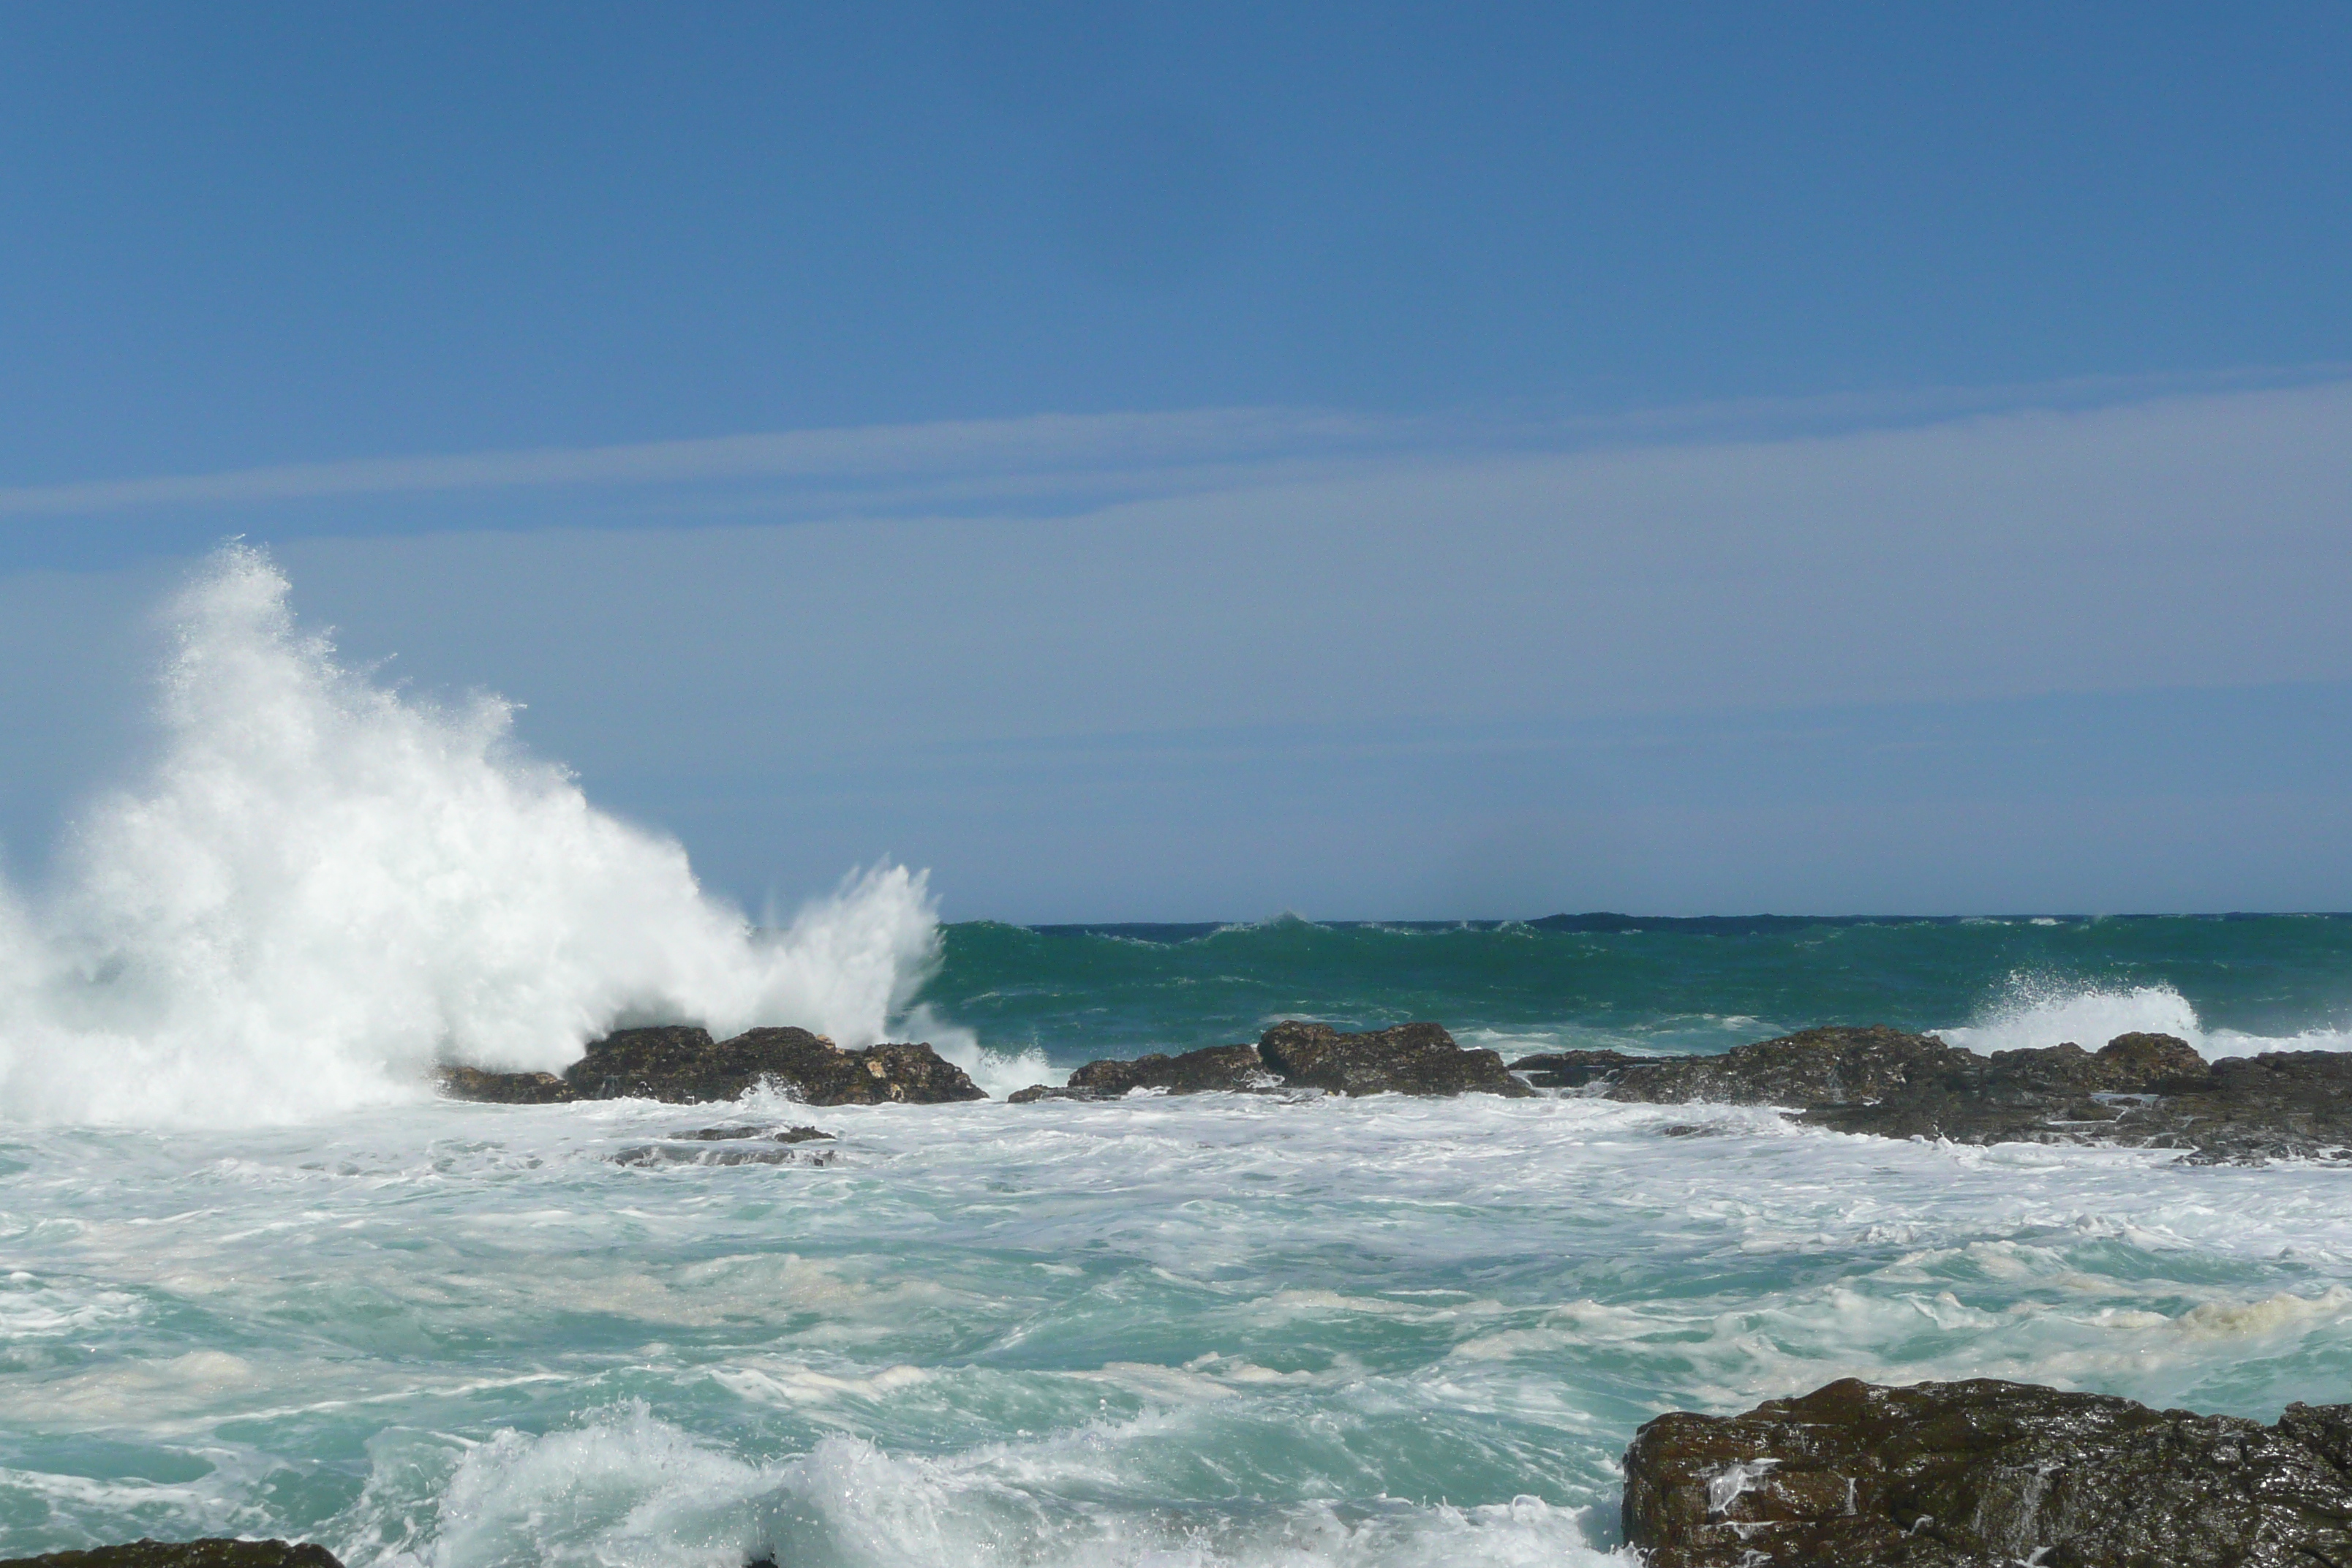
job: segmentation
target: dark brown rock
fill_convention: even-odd
[[[1772,1040],[1738,1047],[1719,1056],[1639,1059],[1617,1072],[1603,1092],[1611,1100],[1664,1103],[1695,1100],[1800,1107],[1878,1101],[1906,1088],[1918,1076],[1948,1069],[1957,1062],[1976,1058],[1937,1038],[1877,1026],[1813,1028]]]
[[[1416,1022],[1377,1032],[1347,1034],[1319,1024],[1291,1021],[1267,1030],[1258,1044],[1202,1048],[1175,1056],[1154,1054],[1132,1060],[1102,1059],[1076,1068],[1065,1087],[1032,1086],[1010,1096],[1011,1103],[1121,1098],[1134,1089],[1159,1089],[1176,1095],[1223,1090],[1258,1093],[1286,1089],[1318,1089],[1349,1096],[1391,1092],[1440,1097],[1476,1091],[1521,1098],[1534,1092],[1505,1069],[1499,1054],[1490,1049],[1462,1049],[1441,1026]]]
[[[1133,1060],[1105,1059],[1089,1062],[1072,1073],[1066,1088],[1103,1099],[1120,1096],[1137,1089],[1158,1089],[1179,1094],[1217,1091],[1246,1092],[1279,1087],[1282,1079],[1268,1070],[1255,1045],[1203,1047],[1179,1055],[1150,1054]]]
[[[1523,1076],[1537,1088],[1580,1089],[1612,1079],[1624,1068],[1652,1059],[1605,1049],[1583,1049],[1530,1055],[1511,1063],[1508,1070]]]
[[[1093,1092],[1042,1084],[1032,1084],[1007,1096],[1007,1104],[1028,1104],[1052,1100],[1096,1100],[1108,1097]]]
[[[1308,1088],[1353,1096],[1388,1092],[1449,1097],[1470,1091],[1526,1098],[1534,1091],[1508,1073],[1498,1053],[1491,1049],[1465,1049],[1437,1023],[1411,1023],[1375,1032],[1345,1034],[1320,1024],[1292,1021],[1276,1025],[1260,1038],[1257,1055],[1289,1088]]]
[[[734,1099],[770,1080],[810,1104],[932,1103],[987,1098],[960,1068],[940,1058],[929,1044],[882,1044],[858,1050],[843,1050],[828,1039],[800,1028],[758,1028],[717,1043],[702,1027],[676,1026],[622,1030],[589,1046],[584,1055],[556,1080],[544,1074],[496,1074],[467,1068],[444,1068],[444,1091],[459,1098],[535,1103],[553,1100],[642,1098],[681,1103]]]
[[[2352,1568],[2352,1406],[2292,1405],[2279,1424],[2150,1408],[2123,1399],[1984,1379],[1891,1389],[1848,1379],[1731,1417],[1671,1413],[1643,1426],[1625,1456],[1624,1532],[1652,1568],[2001,1568],[2028,1561],[2046,1568]]]
[[[338,1559],[321,1546],[272,1540],[261,1541],[208,1538],[186,1542],[165,1542],[144,1539],[130,1543],[0,1560],[0,1568],[342,1568]]]
[[[1541,1088],[1584,1088],[1615,1100],[1653,1103],[1698,1100],[1783,1107],[1807,1121],[1843,1131],[1986,1144],[2004,1142],[2098,1142],[2178,1149],[2198,1163],[2298,1157],[2352,1162],[2352,1053],[2279,1053],[2209,1064],[2177,1037],[2142,1033],[2120,1035],[2095,1054],[2073,1043],[1981,1055],[1885,1026],[1812,1028],[1710,1057],[1645,1059],[1606,1051],[1573,1051],[1528,1057],[1513,1065]]]
[[[438,1069],[438,1081],[443,1093],[453,1099],[513,1104],[562,1103],[579,1098],[571,1085],[556,1075],[542,1072],[522,1073],[500,1073],[461,1065],[445,1065]]]

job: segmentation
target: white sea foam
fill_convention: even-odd
[[[2130,1032],[2165,1033],[2180,1038],[2209,1058],[2252,1055],[2273,1051],[2352,1049],[2352,1031],[2314,1028],[2291,1036],[2267,1037],[2227,1029],[2208,1030],[2191,1003],[2170,984],[2103,985],[2068,977],[2020,973],[2011,975],[2000,995],[1965,1024],[1935,1031],[1949,1043],[1983,1054],[2013,1048],[2042,1047],[2071,1041],[2094,1051],[2118,1035]]]
[[[161,757],[146,778],[90,805],[44,895],[0,890],[0,1116],[17,1121],[236,1124],[297,1120],[419,1094],[436,1058],[510,1068],[560,1069],[598,1032],[629,1018],[691,1018],[723,1032],[759,1023],[799,1023],[854,1046],[876,1040],[936,952],[936,924],[923,877],[887,865],[853,877],[777,933],[757,934],[740,914],[700,890],[680,845],[594,809],[568,773],[527,755],[510,739],[510,706],[491,696],[447,709],[405,697],[338,664],[327,641],[296,627],[286,579],[260,552],[235,545],[219,553],[176,605],[177,652],[164,684]]]
[[[14,1418],[0,1503],[31,1550],[228,1530],[317,1539],[356,1568],[485,1568],[513,1562],[731,1567],[766,1546],[800,1568],[1000,1562],[1045,1568],[1384,1568],[1575,1561],[1611,1543],[1625,1441],[1662,1408],[1734,1409],[1831,1381],[2003,1376],[2271,1418],[2288,1398],[2340,1399],[2352,1303],[2352,1173],[2319,1165],[2186,1167],[2168,1151],[1891,1142],[1795,1126],[1760,1108],[1705,1110],[1717,1137],[1661,1137],[1696,1111],[1565,1097],[1280,1100],[1207,1095],[1102,1103],[772,1108],[838,1134],[835,1165],[633,1168],[611,1156],[692,1122],[680,1109],[635,1100],[529,1108],[427,1101],[302,1127],[184,1131],[0,1129],[1,1300],[29,1331],[0,1345],[0,1409]]]
[[[751,1555],[772,1552],[778,1561],[923,1568],[950,1563],[1123,1568],[1308,1568],[1317,1563],[1371,1568],[1631,1563],[1631,1553],[1602,1553],[1587,1545],[1580,1510],[1558,1508],[1533,1497],[1468,1508],[1397,1501],[1341,1510],[1325,1503],[1138,1510],[1089,1501],[1125,1479],[1133,1447],[1160,1440],[1171,1419],[1160,1415],[933,1457],[899,1456],[858,1436],[825,1436],[804,1455],[766,1465],[744,1460],[630,1404],[576,1428],[534,1436],[509,1430],[465,1452],[444,1484],[436,1518],[401,1548],[373,1557],[373,1568],[457,1568],[524,1560],[551,1564],[640,1563],[735,1568]]]
[[[999,1099],[1037,1083],[1059,1085],[1066,1081],[1069,1069],[1052,1067],[1043,1048],[1033,1046],[1013,1052],[982,1047],[974,1030],[941,1019],[928,1004],[916,1005],[900,1022],[904,1037],[930,1043],[941,1057],[962,1068],[980,1089]]]

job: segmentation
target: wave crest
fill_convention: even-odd
[[[2070,1041],[2094,1051],[2118,1035],[2134,1032],[2166,1034],[2180,1038],[2209,1059],[2278,1051],[2352,1049],[2352,1032],[2317,1027],[2285,1037],[2261,1036],[2226,1028],[2208,1030],[2192,1004],[2169,983],[2128,985],[2101,984],[2076,978],[2022,973],[2012,973],[1998,996],[1979,1010],[1969,1024],[1934,1031],[1949,1043],[1987,1056],[2000,1050],[2044,1047]]]
[[[0,1113],[16,1120],[215,1124],[299,1120],[417,1094],[436,1058],[513,1069],[557,1070],[616,1022],[692,1018],[723,1034],[757,1023],[799,1023],[854,1046],[873,1042],[937,957],[937,922],[923,875],[887,864],[853,876],[777,932],[756,932],[740,912],[702,892],[681,845],[595,809],[566,771],[528,756],[511,739],[511,704],[487,695],[450,708],[407,698],[338,664],[329,641],[297,627],[287,579],[263,552],[235,544],[221,552],[176,604],[177,653],[164,679],[162,756],[144,781],[96,801],[67,845],[55,886],[38,900],[0,889]]]

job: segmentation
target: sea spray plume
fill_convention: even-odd
[[[164,682],[161,758],[142,784],[98,800],[73,836],[48,898],[0,900],[0,1114],[17,1120],[221,1123],[296,1120],[419,1093],[436,1058],[509,1068],[558,1069],[616,1019],[682,1017],[726,1033],[757,1023],[796,1022],[854,1046],[877,1039],[936,953],[936,922],[922,876],[887,866],[855,875],[779,932],[762,933],[699,889],[681,846],[595,810],[566,772],[529,757],[510,740],[510,705],[488,696],[448,710],[403,696],[339,665],[326,638],[299,631],[288,606],[289,582],[263,552],[235,544],[218,552],[174,606],[179,647]]]

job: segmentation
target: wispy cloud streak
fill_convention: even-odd
[[[1077,489],[1181,492],[1322,465],[1503,450],[1544,451],[1829,434],[2004,412],[2082,409],[2174,395],[2309,385],[2344,379],[2347,366],[2324,366],[2197,377],[2093,378],[2026,386],[1949,388],[1711,404],[1573,419],[1525,414],[1393,416],[1275,408],[1039,416],[749,434],[646,443],[370,458],[254,468],[223,472],[0,488],[0,517],[57,517],[332,499],[577,487],[650,487],[761,482],[793,490],[800,506],[863,498],[868,504],[1061,493]]]
[[[1066,416],[761,434],[640,444],[369,459],[261,468],[211,474],[0,489],[0,515],[84,515],[144,508],[247,503],[329,497],[583,485],[646,485],[756,479],[839,481],[1072,469],[1112,469],[1268,458],[1305,452],[1360,450],[1393,443],[1402,433],[1397,422],[1313,412],[1234,409],[1182,413]]]

